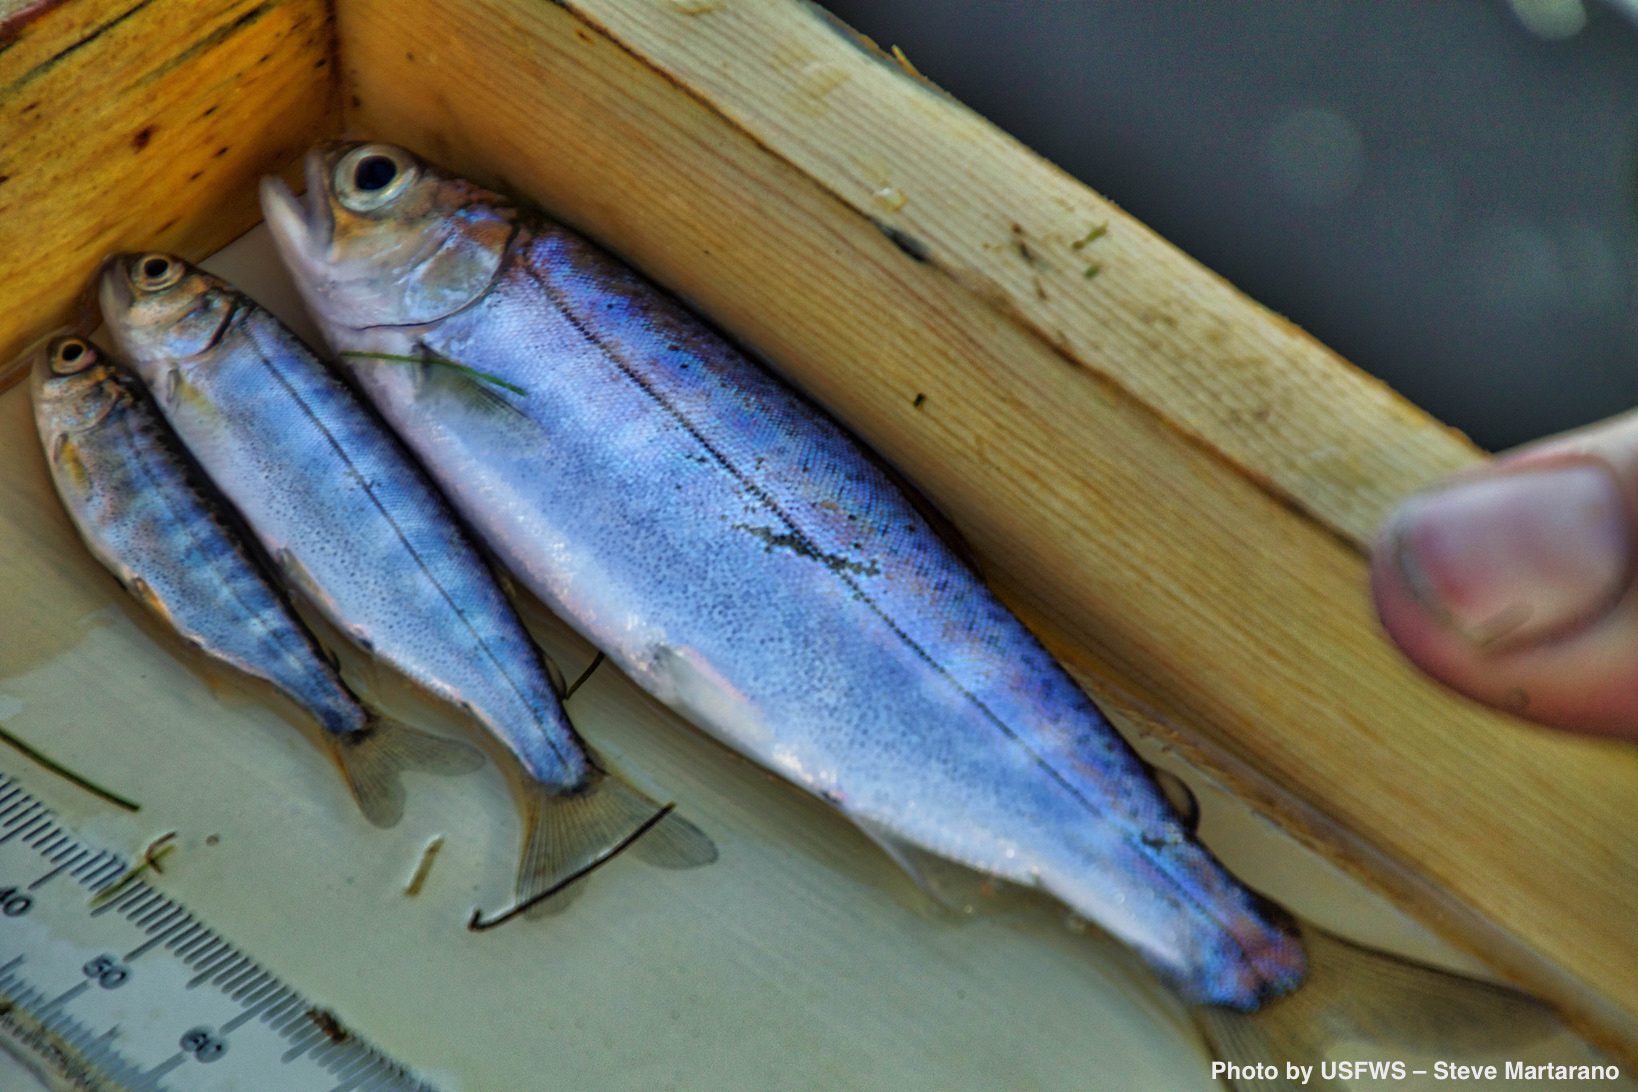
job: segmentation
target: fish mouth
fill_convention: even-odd
[[[260,183],[260,199],[264,216],[277,244],[288,260],[299,255],[310,262],[320,257],[328,248],[334,233],[334,219],[326,199],[329,155],[322,149],[312,149],[304,157],[305,194],[299,199],[283,180],[275,176],[264,176]]]
[[[98,302],[104,321],[112,329],[119,325],[118,319],[128,312],[134,300],[134,293],[129,276],[130,264],[138,256],[133,254],[115,254],[106,258],[101,265],[98,277]]]

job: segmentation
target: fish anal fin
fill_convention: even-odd
[[[540,658],[545,667],[552,690],[560,701],[568,695],[568,683],[561,669],[556,662],[542,651]]]
[[[279,548],[273,552],[273,560],[287,588],[330,620],[339,616],[333,598],[327,594],[305,566],[293,552],[285,548]],[[360,636],[352,631],[352,626],[343,626],[349,639],[358,640]]]
[[[921,892],[946,914],[964,918],[974,915],[995,897],[997,881],[913,844],[880,824],[855,818],[856,823],[910,878]]]
[[[448,776],[469,773],[483,766],[484,756],[470,745],[421,731],[394,720],[378,717],[362,730],[346,734],[330,733],[325,737],[360,810],[373,825],[384,828],[394,826],[402,816],[404,797],[400,774],[407,769]]]

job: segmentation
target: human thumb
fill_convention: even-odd
[[[1532,444],[1407,499],[1392,516],[1372,552],[1372,583],[1378,613],[1388,633],[1415,664],[1438,681],[1480,702],[1544,724],[1588,732],[1638,737],[1638,596],[1633,575],[1638,536],[1638,410],[1600,424]]]

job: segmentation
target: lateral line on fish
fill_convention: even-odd
[[[357,483],[432,585],[459,619],[501,677],[537,723],[544,729],[552,727],[543,723],[536,713],[532,704],[447,589],[440,582],[377,496],[370,483],[313,409],[282,373],[263,349],[258,338],[253,336],[248,339],[258,359],[303,413],[344,465],[348,473]],[[571,764],[559,748],[551,731],[543,731],[539,734],[559,764],[566,767]]]
[[[190,552],[199,559],[199,565],[216,577],[246,617],[256,620],[259,626],[262,615],[243,599],[234,583],[221,578],[219,566],[212,562],[209,553],[195,532],[190,519],[173,504],[170,490],[166,489],[154,473],[146,458],[133,459],[135,470],[149,484],[148,495],[164,507],[170,518],[170,523],[178,528],[187,541]],[[128,422],[123,425],[134,436],[133,426]],[[134,448],[140,450],[140,445],[132,444]],[[157,435],[151,439],[159,440]]]
[[[518,262],[515,267],[523,270],[539,287],[564,319],[608,360],[666,412],[742,486],[784,523],[803,547],[817,557],[824,552],[771,495],[734,465],[681,409],[646,379],[581,319],[559,289],[526,263]],[[851,576],[832,566],[822,566],[845,585],[857,600],[874,613],[903,644],[935,671],[1090,814],[1102,822],[1109,816],[1089,799],[1052,764],[902,628]],[[1213,907],[1152,860],[1155,869],[1165,875],[1205,918],[1221,925],[1226,936],[1250,957],[1235,932]],[[1120,823],[1121,835],[1147,858],[1158,858],[1158,851]]]

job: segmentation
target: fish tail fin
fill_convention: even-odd
[[[364,816],[373,824],[382,828],[394,826],[402,816],[404,795],[399,773],[408,768],[441,775],[456,775],[474,771],[483,765],[483,755],[472,746],[415,729],[401,722],[383,717],[375,717],[361,731],[325,735],[350,791]]]
[[[1293,992],[1249,1013],[1218,1007],[1200,1007],[1192,1013],[1216,1060],[1213,1073],[1238,1092],[1270,1092],[1295,1088],[1340,1090],[1355,1086],[1356,1080],[1403,1081],[1414,1068],[1430,1069],[1432,1059],[1451,1058],[1475,1062],[1525,1058],[1533,1046],[1554,1054],[1539,1060],[1564,1063],[1568,1054],[1592,1058],[1591,1048],[1564,1032],[1559,1018],[1543,1003],[1509,988],[1455,974],[1350,943],[1310,927],[1303,930],[1309,958],[1308,978]],[[1326,1077],[1320,1062],[1341,1060],[1380,1067]],[[1394,1062],[1406,1068],[1406,1075],[1394,1075]]]
[[[710,837],[674,812],[671,805],[660,805],[613,774],[598,773],[587,787],[569,794],[555,794],[542,786],[531,786],[525,807],[525,838],[514,890],[518,907],[526,907],[563,888],[629,848],[647,862],[669,868],[688,868],[715,861],[718,852]]]

